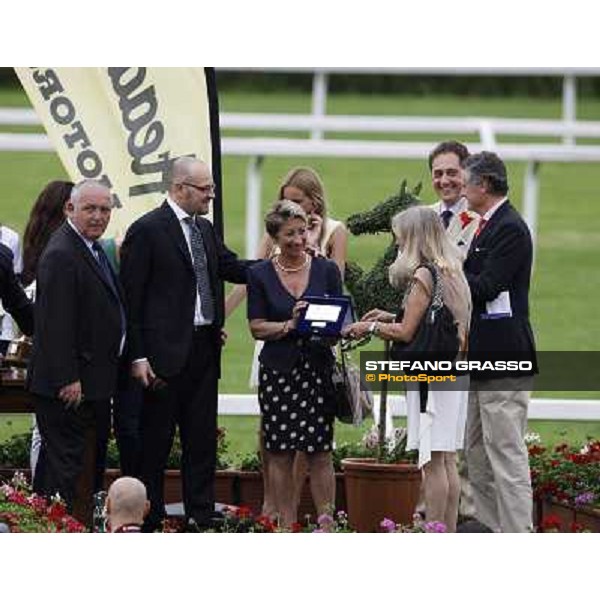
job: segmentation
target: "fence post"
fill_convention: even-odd
[[[577,91],[576,88],[576,77],[571,74],[565,74],[563,81],[563,103],[562,107],[563,117],[563,121],[565,125],[571,125],[576,122],[577,115],[576,100]],[[563,143],[569,145],[574,145],[576,141],[574,135],[563,135]]]
[[[257,251],[261,236],[261,227],[260,223],[261,211],[261,196],[262,184],[261,169],[264,157],[260,156],[252,156],[248,163],[246,179],[246,187],[247,191],[246,198],[246,258],[251,259],[256,258]]]
[[[326,112],[326,108],[328,88],[328,75],[325,71],[316,70],[313,79],[312,110],[312,117],[317,120],[321,117],[325,116]],[[311,139],[316,140],[323,139],[323,132],[319,126],[315,124],[311,133]]]
[[[539,186],[539,169],[540,163],[533,161],[529,161],[526,166],[525,174],[523,200],[523,216],[530,230],[532,240],[533,252],[533,266],[535,264],[537,237],[538,204]]]

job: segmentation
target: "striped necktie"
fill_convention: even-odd
[[[193,217],[187,217],[183,220],[189,225],[191,247],[193,262],[193,266],[196,277],[198,292],[200,298],[202,314],[207,323],[213,323],[215,318],[214,302],[207,265],[207,260],[201,232]]]

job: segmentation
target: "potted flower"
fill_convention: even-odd
[[[416,452],[406,452],[406,428],[395,428],[390,437],[381,439],[380,429],[375,427],[363,437],[362,444],[354,445],[344,449],[348,456],[340,461],[344,472],[347,507],[351,526],[359,532],[372,532],[379,531],[382,520],[387,517],[397,523],[408,524],[412,522],[420,492],[421,474],[416,464]]]
[[[586,443],[580,447],[564,443],[548,449],[539,443],[528,443],[530,466],[534,496],[540,508],[538,516],[540,525],[551,516],[559,523],[561,532],[573,530],[573,524],[592,531],[600,532],[600,439]]]

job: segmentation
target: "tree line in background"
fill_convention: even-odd
[[[364,93],[417,95],[442,94],[465,96],[479,96],[508,97],[513,96],[554,97],[562,95],[562,77],[538,77],[459,76],[353,75],[334,74],[329,78],[329,90],[334,93]],[[312,88],[312,74],[240,72],[222,72],[217,69],[219,88],[223,90],[233,90],[265,92],[272,92],[285,90],[297,92],[310,92]],[[577,82],[578,94],[583,97],[600,97],[600,77],[578,77]],[[21,86],[12,68],[0,68],[0,86]]]

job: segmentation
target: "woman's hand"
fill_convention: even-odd
[[[361,321],[348,326],[342,331],[342,336],[351,339],[361,339],[365,337],[371,333],[372,322]]]
[[[392,313],[379,309],[373,309],[367,313],[362,317],[361,321],[368,321],[366,322],[378,321],[386,323],[392,323],[396,317],[396,315]]]
[[[313,213],[308,216],[308,227],[307,244],[309,247],[318,249],[320,246],[320,241],[322,230],[323,225],[323,221],[322,217],[315,213]]]
[[[290,329],[296,329],[301,312],[308,306],[308,302],[302,300],[298,300],[294,306],[292,312],[292,319],[290,325]]]

